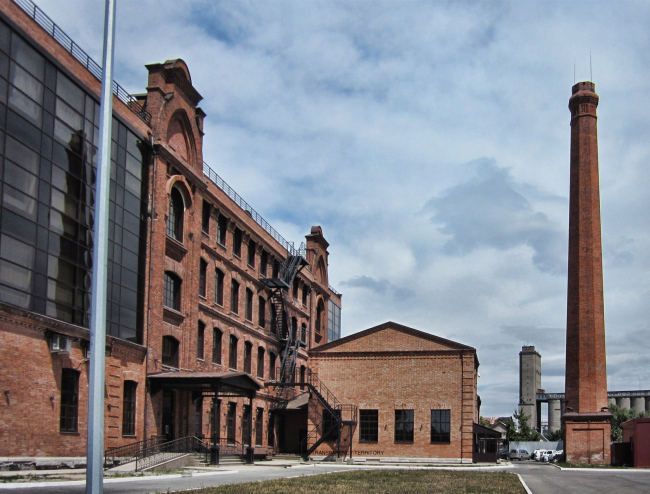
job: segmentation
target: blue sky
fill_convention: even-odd
[[[145,91],[146,64],[182,57],[188,64],[205,113],[204,159],[287,239],[300,242],[313,224],[321,225],[330,244],[330,283],[343,293],[343,333],[347,335],[390,320],[476,347],[481,364],[479,384],[483,416],[510,415],[518,403],[518,354],[523,344],[534,344],[542,355],[544,389],[563,392],[570,135],[568,103],[575,70],[576,81],[590,79],[590,52],[593,78],[601,100],[598,112],[604,273],[609,389],[650,389],[650,371],[644,351],[650,338],[650,239],[647,216],[650,206],[649,98],[644,97],[650,70],[649,3],[640,1],[601,2],[261,1],[148,1],[118,2],[116,80],[134,94]],[[101,61],[103,0],[39,0],[37,4],[96,60]]]

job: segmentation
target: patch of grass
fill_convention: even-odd
[[[575,464],[564,462],[556,462],[557,465],[563,468],[596,468],[619,469],[627,469],[631,467],[625,466],[613,466],[610,464]]]
[[[405,494],[438,493],[453,494],[525,494],[525,490],[516,475],[504,472],[467,472],[419,470],[372,470],[318,475],[299,478],[246,483],[193,490],[190,494],[359,494],[390,494],[394,493]]]

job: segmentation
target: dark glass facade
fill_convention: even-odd
[[[90,310],[94,216],[99,114],[99,103],[4,23],[0,22],[0,202],[0,301],[84,327],[89,327]],[[107,312],[107,334],[142,344],[144,291],[147,179],[147,149],[136,135],[114,118],[112,141]]]

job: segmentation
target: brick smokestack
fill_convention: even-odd
[[[576,463],[603,463],[609,460],[609,432],[607,392],[601,233],[596,109],[599,101],[593,82],[579,82],[573,86],[569,104],[571,116],[570,199],[568,281],[566,358],[566,371],[565,390],[567,413],[563,418],[567,432],[567,460]],[[601,422],[600,426],[593,430],[595,422]]]

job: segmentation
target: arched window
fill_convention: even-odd
[[[199,295],[205,299],[207,291],[206,287],[207,267],[207,263],[204,259],[200,260],[199,284]]]
[[[302,323],[301,328],[300,340],[303,342],[307,343],[307,325],[304,323]]]
[[[181,279],[173,273],[169,272],[165,272],[164,281],[164,305],[169,308],[180,311],[181,301]]]
[[[324,304],[322,299],[319,299],[317,306],[316,317],[315,325],[316,327],[316,332],[320,333],[322,328],[322,324],[324,311]]]
[[[205,324],[200,320],[198,324],[197,343],[197,358],[203,360],[204,358],[204,344],[205,328]]]
[[[276,378],[276,355],[270,351],[269,356],[269,380],[273,382]]]
[[[259,296],[258,301],[258,323],[259,327],[264,328],[265,328],[266,303],[266,300],[261,296]]]
[[[263,379],[264,377],[264,361],[265,351],[263,347],[258,347],[257,366],[257,377]]]
[[[167,235],[172,238],[182,243],[183,235],[183,223],[184,203],[181,192],[175,187],[171,190],[170,199],[169,213],[167,221]]]
[[[254,295],[252,290],[248,288],[247,287],[245,291],[246,295],[245,316],[246,320],[252,322],[253,318],[253,299]]]
[[[224,277],[224,273],[220,270],[216,268],[215,275],[215,304],[220,305],[218,306],[223,306],[223,299]]]
[[[163,336],[162,355],[162,364],[168,366],[178,368],[178,355],[179,343],[176,339],[171,336]]]
[[[236,279],[232,279],[231,284],[231,312],[235,314],[239,314],[239,283]]]
[[[212,362],[215,364],[221,365],[222,361],[222,333],[219,329],[215,328],[213,330],[213,335],[212,358]]]
[[[233,335],[230,336],[229,357],[229,368],[235,370],[237,369],[237,353],[238,339]]]

